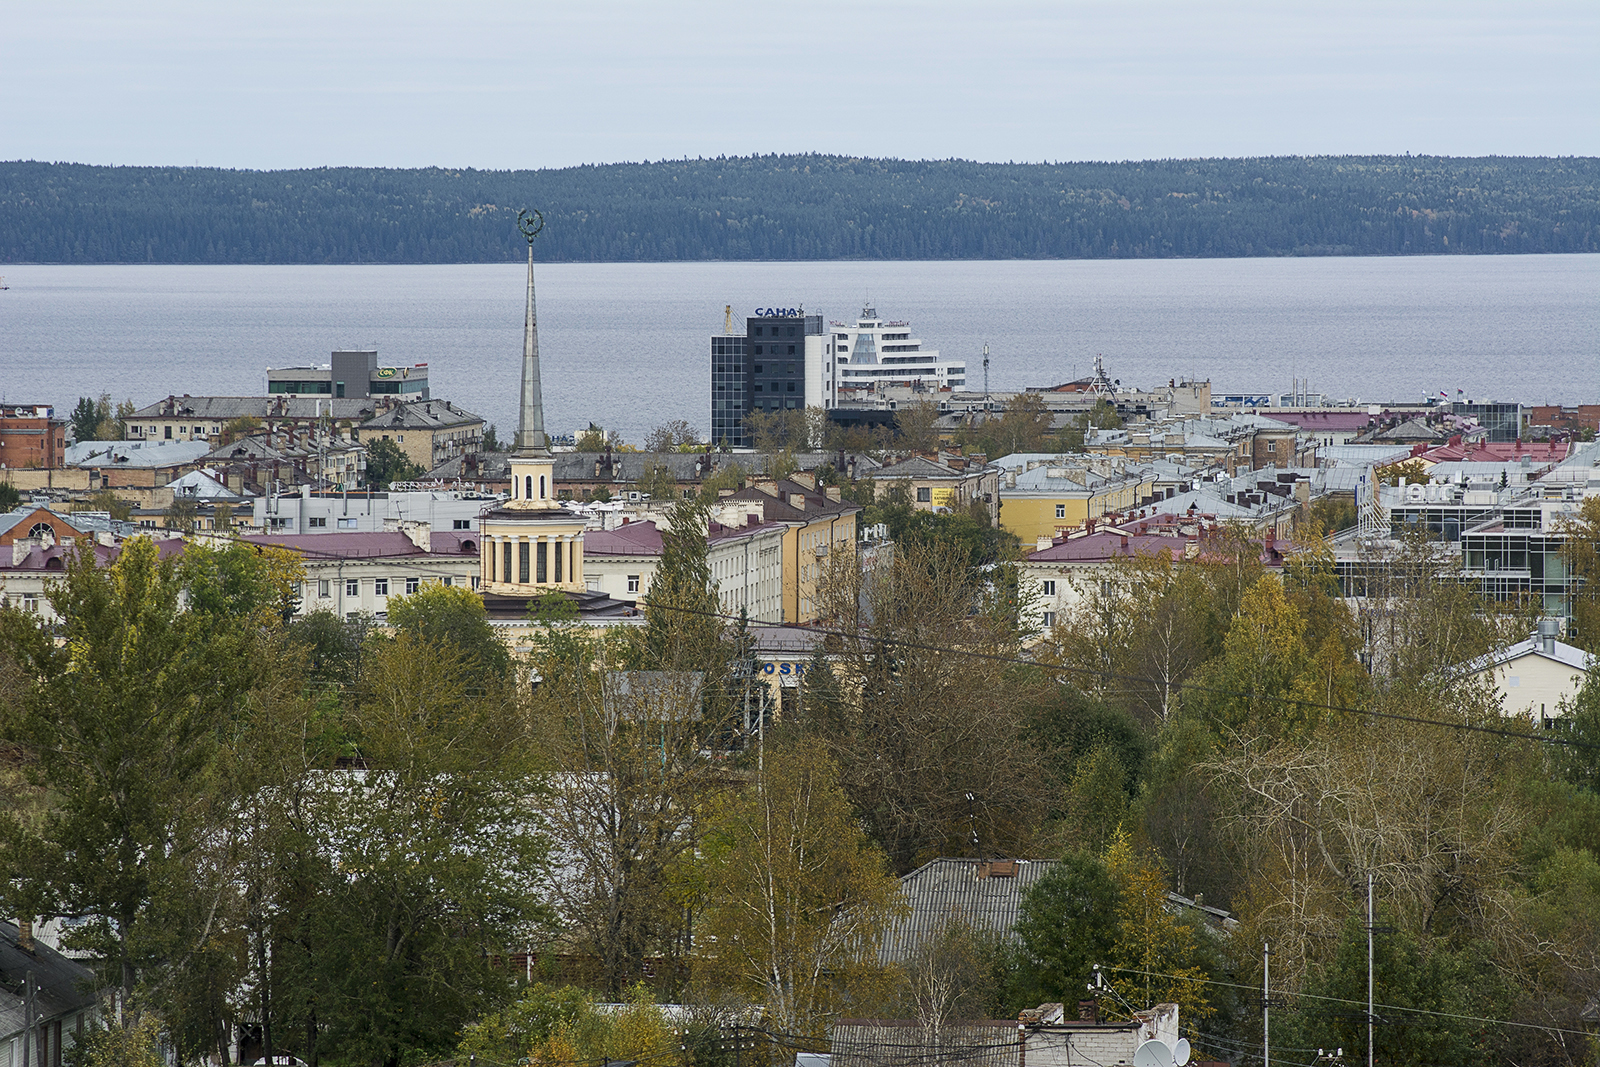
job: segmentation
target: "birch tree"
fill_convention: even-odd
[[[861,830],[839,783],[838,772],[822,744],[804,740],[766,752],[762,769],[745,789],[721,797],[713,806],[703,844],[703,869],[707,904],[696,947],[708,977],[734,986],[765,1006],[777,1030],[820,1035],[827,1018],[841,1006],[880,994],[885,973],[878,960],[878,946],[887,924],[902,908],[896,879],[887,871],[884,855]]]

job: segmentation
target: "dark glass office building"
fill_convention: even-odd
[[[746,335],[711,335],[711,440],[714,445],[726,444],[738,449],[752,444],[744,419],[754,411],[802,410],[819,402],[825,341],[822,316],[794,314],[751,317],[746,320]]]

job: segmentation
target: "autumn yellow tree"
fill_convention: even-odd
[[[841,1002],[859,1001],[885,985],[886,972],[879,962],[878,946],[886,926],[902,907],[897,881],[888,871],[884,855],[863,832],[839,783],[838,771],[821,742],[805,739],[769,749],[749,786],[713,801],[698,866],[706,910],[696,937],[703,979],[733,988],[765,1006],[777,1030],[820,1035],[828,1017]]]
[[[1196,1021],[1207,1017],[1212,1011],[1206,995],[1206,975],[1198,963],[1198,946],[1194,929],[1179,922],[1171,910],[1164,876],[1153,858],[1137,854],[1127,835],[1118,833],[1106,853],[1106,864],[1118,888],[1112,954],[1112,984],[1122,1002],[1142,1010],[1159,1003],[1177,1003],[1181,1019]]]

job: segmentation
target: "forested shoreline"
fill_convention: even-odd
[[[518,207],[539,207],[549,223],[538,244],[540,259],[556,262],[768,260],[1257,257],[1265,256],[1554,253],[1600,252],[1600,158],[1341,156],[1032,164],[868,159],[817,154],[673,160],[520,171],[354,168],[252,171],[197,167],[119,167],[23,161],[0,162],[0,262],[217,264],[486,263],[511,261],[521,255],[514,219]]]

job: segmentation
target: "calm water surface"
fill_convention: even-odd
[[[1296,376],[1332,396],[1408,400],[1443,390],[1530,403],[1595,401],[1600,393],[1600,255],[1502,257],[891,263],[758,263],[543,265],[537,272],[548,427],[566,433],[595,421],[636,442],[652,427],[673,417],[708,426],[708,334],[721,331],[726,303],[740,316],[759,306],[796,306],[836,319],[851,318],[868,299],[884,317],[909,320],[926,347],[968,357],[970,386],[981,387],[980,348],[989,343],[993,389],[1052,384],[1086,373],[1097,352],[1114,378],[1148,388],[1176,376],[1209,377],[1218,391],[1285,391]],[[333,348],[377,346],[383,364],[429,363],[433,393],[483,415],[507,436],[515,424],[523,307],[521,266],[16,266],[0,267],[0,397],[70,408],[78,396],[105,393],[143,405],[171,394],[253,395],[265,391],[265,368],[324,363]]]

